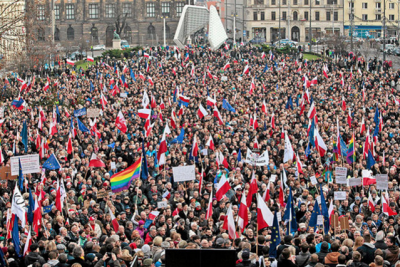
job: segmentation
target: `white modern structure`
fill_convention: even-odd
[[[193,6],[191,5],[186,5],[183,9],[181,17],[178,24],[176,32],[175,31],[174,41],[179,48],[184,48],[186,41],[190,36],[204,27],[209,26],[208,35],[208,39],[212,50],[218,49],[226,40],[228,38],[221,20],[215,7],[216,6],[211,6],[209,11],[206,7]]]

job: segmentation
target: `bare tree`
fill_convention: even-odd
[[[124,13],[126,14],[117,14],[116,20],[115,21],[115,25],[116,33],[120,35],[124,29],[126,25],[126,20],[128,13]]]

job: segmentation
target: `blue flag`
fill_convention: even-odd
[[[90,132],[90,130],[78,119],[80,118],[76,118],[77,120],[78,125],[78,129],[83,132]]]
[[[267,131],[266,121],[264,121],[264,129],[262,130]]]
[[[318,214],[319,215],[321,215],[321,212],[319,206],[318,201],[315,201],[315,203],[311,217],[309,223],[309,227],[314,227],[314,229],[317,225]]]
[[[22,142],[24,145],[24,149],[26,154],[28,151],[28,134],[26,121],[24,121],[23,124],[22,133],[21,131]]]
[[[371,169],[374,165],[376,163],[372,154],[370,150],[368,150],[367,166],[367,169]]]
[[[45,162],[42,166],[44,168],[48,170],[53,170],[60,169],[61,167],[57,159],[53,153]]]
[[[141,173],[141,177],[144,181],[145,180],[147,179],[149,175],[148,171],[147,160],[146,156],[144,143],[144,139],[143,138],[142,145],[142,156]]]
[[[15,216],[14,222],[13,224],[12,235],[12,239],[14,246],[15,251],[18,257],[22,256],[20,255],[20,239],[18,225],[18,216]]]
[[[147,219],[146,220],[146,221],[144,225],[145,230],[146,229],[152,224],[153,220]]]
[[[376,123],[376,126],[374,130],[373,137],[375,141],[375,137],[377,141],[379,134],[379,123]]]
[[[296,214],[294,207],[292,191],[291,186],[290,188],[289,195],[282,220],[286,222],[287,228],[286,232],[288,236],[289,235],[292,233],[297,231],[297,227]]]
[[[11,103],[14,108],[21,109],[23,108],[23,104],[25,101],[21,98],[18,100],[13,100],[12,103]]]
[[[288,109],[292,109],[293,111],[293,103],[292,98],[290,95],[286,104],[286,107],[284,108]]]
[[[310,101],[310,106],[313,102],[313,96],[311,94]]]
[[[306,149],[305,152],[306,157],[307,157],[311,154],[310,143],[309,141]]]
[[[222,108],[235,113],[236,111],[229,103],[226,99],[223,99],[223,103]]]
[[[281,240],[280,235],[279,222],[278,224],[277,212],[275,212],[273,221],[273,225],[271,231],[271,240],[269,254],[270,257],[275,258],[277,257],[277,248],[280,244]]]
[[[5,256],[2,249],[0,249],[0,267],[7,267],[7,266],[5,262]]]
[[[329,218],[328,209],[325,200],[323,192],[325,192],[322,189],[322,185],[320,184],[321,202],[321,213],[324,217],[324,232],[327,233],[329,232],[330,221]]]
[[[268,69],[268,64],[266,62],[266,64],[263,71],[265,73]]]
[[[374,118],[374,122],[377,124],[379,124],[379,110],[377,106],[376,109]]]
[[[30,224],[32,225],[34,216],[35,203],[33,197],[30,187],[29,190],[29,204],[27,213],[27,217]]]
[[[50,212],[51,211],[54,204],[50,204],[52,205],[44,206],[43,207],[43,213],[45,214]]]
[[[130,75],[132,79],[132,80],[136,82],[135,74],[134,73],[131,67],[130,70]]]
[[[23,181],[24,181],[22,169],[20,157],[19,160],[19,168],[18,181],[18,185],[21,192],[23,191]]]
[[[57,119],[57,123],[60,123],[61,119],[61,115],[59,110],[59,106],[57,104],[56,106],[56,111]]]
[[[110,144],[109,143],[108,147],[113,148],[115,147],[115,142],[114,142]]]
[[[242,158],[241,151],[240,147],[239,149],[237,159],[238,162],[241,162]]]
[[[345,157],[347,157],[348,148],[347,148],[346,144],[340,134],[339,135],[340,139],[341,151],[341,155]]]
[[[91,80],[90,82],[90,92],[94,91],[94,86]]]
[[[181,131],[178,137],[174,139],[169,143],[172,144],[177,144],[175,143],[181,144],[183,143],[185,131],[184,128],[181,128]]]
[[[309,145],[310,143],[312,147],[315,147],[315,143],[314,138],[315,140],[314,134],[315,124],[314,117],[311,121],[311,124],[309,134]]]

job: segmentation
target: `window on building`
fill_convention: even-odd
[[[67,39],[70,40],[74,40],[74,30],[71,26],[70,24],[69,27],[67,30]]]
[[[315,13],[315,20],[318,21],[320,20],[320,14],[317,10]]]
[[[354,2],[350,2],[349,4],[349,8],[354,8]]]
[[[318,0],[316,0],[315,3],[315,5],[320,5],[320,1]]]
[[[337,0],[327,0],[327,4],[329,5],[333,5],[337,4]]]
[[[336,10],[334,13],[334,21],[338,21],[338,13]]]
[[[304,19],[307,20],[309,19],[309,15],[308,11],[305,11],[304,14]]]
[[[367,21],[368,19],[368,15],[366,14],[362,14],[362,19],[363,21]]]
[[[276,5],[276,0],[271,0],[271,5]]]
[[[55,19],[58,20],[60,20],[60,5],[55,5],[54,8]]]
[[[261,20],[264,21],[265,19],[265,12],[261,12]]]
[[[99,4],[89,4],[89,18],[92,19],[98,19],[99,17]]]
[[[253,20],[256,21],[258,20],[258,16],[257,12],[253,12]]]
[[[376,14],[375,16],[375,20],[380,21],[381,19],[381,14]]]
[[[179,2],[175,5],[177,5],[177,11],[176,9],[177,15],[179,17],[181,16],[184,5],[184,4],[183,2]]]
[[[271,20],[275,21],[276,19],[276,13],[277,12],[273,11],[271,13]]]
[[[282,5],[287,5],[287,0],[282,0],[281,4],[282,2]]]
[[[75,12],[74,5],[72,4],[66,4],[66,19],[75,19],[75,14],[74,10]]]
[[[146,11],[147,17],[155,17],[155,3],[147,3],[146,6]]]
[[[39,28],[38,31],[38,41],[45,41],[45,30],[41,28]]]
[[[286,20],[287,19],[287,15],[286,11],[283,11],[282,14],[282,20]]]
[[[381,8],[381,4],[382,3],[378,2],[376,4],[376,9],[380,9]]]
[[[38,5],[37,8],[37,19],[41,21],[45,20],[45,6],[43,5]]]
[[[293,1],[293,5],[298,5],[298,1],[296,0],[291,0]]]
[[[368,3],[362,3],[362,9],[368,9]]]
[[[93,40],[97,41],[98,37],[98,31],[97,27],[94,27],[94,25],[91,29],[91,35],[93,39]]]
[[[162,2],[161,4],[161,8],[162,16],[166,17],[170,16],[170,2]]]
[[[389,9],[394,9],[394,3],[389,3]]]
[[[331,14],[328,10],[326,13],[326,19],[327,21],[331,21]]]
[[[395,15],[389,15],[389,21],[394,21],[395,19]]]
[[[298,13],[299,12],[295,11],[293,13],[293,20],[296,21],[298,20]]]
[[[309,5],[309,1],[308,0],[304,0],[304,5]]]
[[[60,30],[57,28],[55,28],[54,36],[54,40],[56,41],[60,41]]]
[[[130,3],[123,3],[122,9],[123,7],[123,12],[124,16],[126,13],[127,17],[132,17],[132,4]]]
[[[108,18],[114,18],[115,16],[115,4],[106,4],[105,7],[105,17]]]

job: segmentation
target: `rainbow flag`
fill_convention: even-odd
[[[353,132],[352,139],[351,139],[348,147],[348,151],[346,159],[348,164],[353,164],[353,161],[354,163],[356,159],[355,156],[356,156],[355,154],[354,145],[355,137]]]
[[[334,138],[332,140],[333,144],[334,160],[335,161],[339,161],[339,153],[336,141]]]
[[[132,181],[140,177],[141,163],[141,158],[132,165],[126,169],[113,175],[111,178],[111,188],[113,193],[117,193],[122,191],[128,189]]]

